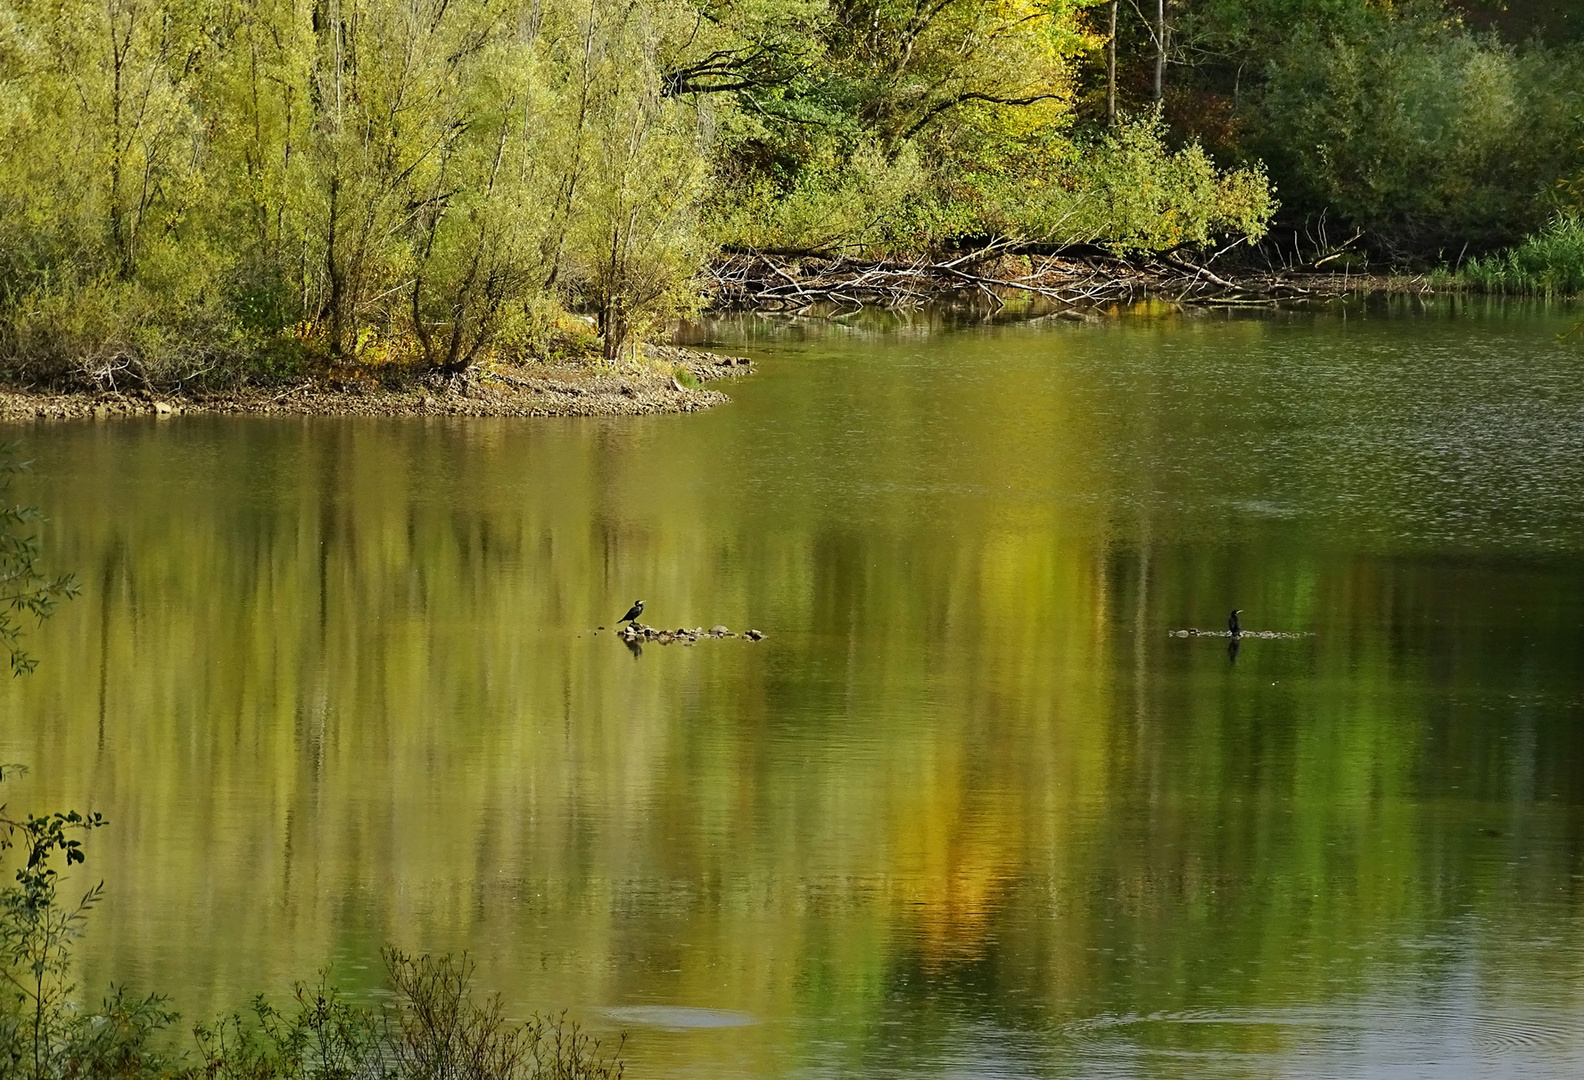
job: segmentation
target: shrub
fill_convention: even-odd
[[[1038,243],[1100,243],[1125,251],[1160,251],[1227,238],[1261,238],[1278,204],[1262,166],[1220,170],[1196,141],[1172,150],[1158,109],[1127,121],[1092,143],[1055,139],[1001,167],[981,163],[973,169],[926,165],[910,146],[888,161],[873,145],[862,145],[848,157],[803,172],[785,192],[763,180],[723,208],[716,236],[722,244],[765,250],[830,253],[918,254],[957,238],[993,236]]]
[[[100,815],[69,812],[13,818],[0,805],[0,850],[18,847],[24,855],[12,883],[0,891],[0,1063],[6,1075],[33,1080],[70,1080],[77,1077],[139,1077],[158,1073],[166,1063],[152,1047],[156,1035],[176,1018],[159,995],[137,999],[114,987],[99,1011],[86,1013],[73,1006],[71,948],[82,933],[87,915],[102,895],[102,883],[91,887],[75,902],[61,895],[60,862],[69,867],[84,860],[80,836],[105,824]],[[0,766],[0,777],[20,771],[20,765]]]
[[[1337,26],[1313,18],[1299,24],[1269,59],[1268,80],[1259,100],[1251,149],[1263,154],[1283,182],[1288,203],[1313,214],[1325,210],[1374,235],[1377,246],[1408,253],[1472,243],[1475,250],[1510,242],[1545,223],[1557,178],[1577,170],[1580,120],[1575,89],[1584,79],[1584,61],[1578,52],[1532,47],[1520,50],[1468,29],[1432,2],[1371,9]]]
[[[712,236],[721,245],[758,250],[831,254],[890,249],[896,245],[908,203],[926,192],[932,180],[910,147],[889,161],[875,144],[863,143],[841,157],[829,152],[814,159],[785,186],[761,176],[740,193],[724,186],[718,200],[723,206]]]
[[[476,1000],[471,987],[474,966],[468,958],[413,956],[389,948],[382,952],[395,1002],[381,1009],[350,1004],[322,975],[315,986],[297,985],[292,1009],[282,1011],[259,996],[249,1010],[194,1029],[202,1061],[186,1073],[187,1080],[511,1080],[620,1080],[624,1068],[617,1049],[612,1053],[564,1017],[534,1017],[522,1023],[505,1018],[499,996]]]
[[[1090,240],[1133,251],[1163,251],[1187,245],[1204,245],[1220,238],[1262,238],[1278,203],[1261,165],[1220,171],[1196,141],[1173,152],[1167,145],[1165,128],[1158,110],[1122,124],[1081,160],[1075,170],[1074,198],[1064,200],[1072,213],[1066,225],[1056,219],[1048,225],[1054,237],[1071,240]]]

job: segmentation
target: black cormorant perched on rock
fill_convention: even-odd
[[[1241,635],[1241,630],[1239,616],[1242,609],[1234,609],[1230,614],[1228,620],[1228,628],[1229,632],[1233,637],[1237,637]]]
[[[644,609],[644,600],[637,600],[618,623],[633,622],[641,615]]]

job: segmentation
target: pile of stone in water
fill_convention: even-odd
[[[1168,631],[1168,636],[1183,638],[1194,636],[1203,636],[1225,638],[1237,637],[1244,639],[1294,639],[1315,636],[1311,633],[1304,632],[1253,631],[1247,630],[1234,634],[1226,630],[1202,630],[1195,628]]]
[[[703,638],[730,638],[741,637],[755,642],[765,637],[759,630],[751,629],[740,635],[732,632],[725,625],[717,625],[706,631],[702,628],[657,629],[641,623],[634,622],[618,630],[617,634],[626,642],[653,642],[664,645],[676,642],[690,645]]]

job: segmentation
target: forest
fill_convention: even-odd
[[[14,384],[100,388],[266,383],[330,368],[455,374],[496,358],[582,348],[607,363],[707,301],[700,271],[726,252],[911,258],[999,243],[1048,252],[1080,245],[1117,254],[1184,251],[1386,268],[1433,267],[1459,287],[1552,292],[1584,289],[1583,19],[1561,1],[1515,9],[1477,0],[428,0],[5,0],[0,22],[0,374]]]

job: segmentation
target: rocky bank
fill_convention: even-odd
[[[253,386],[213,391],[172,392],[126,388],[102,391],[61,391],[12,386],[0,387],[0,421],[16,422],[200,414],[496,416],[593,416],[697,411],[727,401],[728,396],[703,384],[750,373],[749,359],[669,346],[645,346],[641,360],[611,372],[577,363],[496,364],[447,379],[435,377],[388,385],[369,379],[322,378],[284,386]]]

